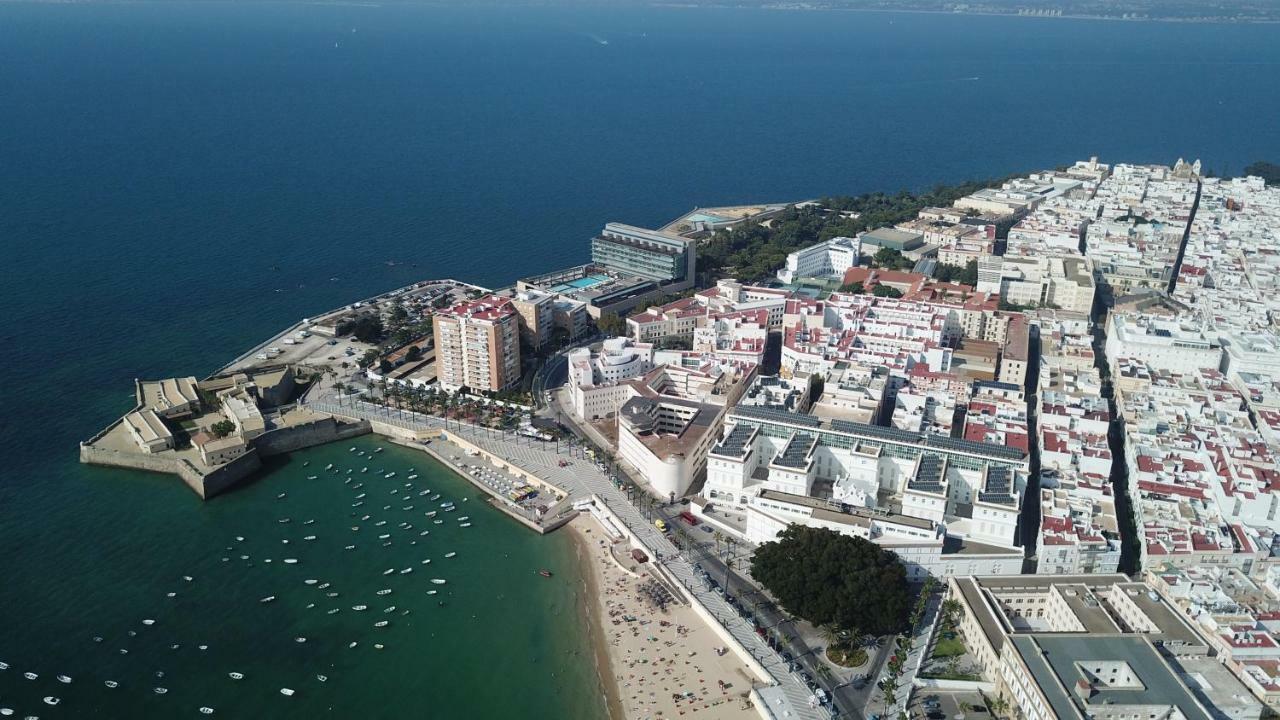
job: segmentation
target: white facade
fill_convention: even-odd
[[[802,278],[834,278],[843,277],[845,271],[857,264],[860,251],[860,242],[857,238],[838,237],[794,252],[788,255],[783,269],[777,271],[777,276],[783,283],[791,284]]]

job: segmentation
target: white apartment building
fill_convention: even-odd
[[[1092,262],[1085,257],[1055,256],[1025,257],[1006,255],[985,257],[979,260],[979,274],[978,291],[996,293],[1006,302],[1022,306],[1053,307],[1087,314],[1091,312],[1095,291]]]
[[[787,257],[783,268],[777,272],[778,279],[786,284],[792,284],[803,278],[842,278],[845,271],[857,264],[860,253],[860,242],[857,238],[837,237],[791,253]]]
[[[1139,313],[1112,312],[1107,319],[1105,351],[1114,375],[1119,358],[1128,358],[1159,369],[1188,374],[1204,368],[1221,369],[1223,354],[1222,346],[1189,321]]]

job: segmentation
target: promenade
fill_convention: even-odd
[[[306,404],[314,411],[390,425],[412,432],[442,430],[558,487],[568,494],[562,503],[596,496],[653,555],[653,561],[679,582],[766,671],[775,684],[756,688],[767,707],[767,714],[777,718],[830,718],[827,710],[816,705],[807,686],[788,669],[788,665],[723,598],[712,590],[664,534],[659,531],[628,500],[625,494],[574,445],[542,441],[444,420],[437,417],[377,405],[350,398],[339,402],[326,397]],[[573,463],[565,468],[559,465],[565,459]]]

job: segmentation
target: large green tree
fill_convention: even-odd
[[[759,546],[751,559],[751,573],[789,612],[817,626],[832,624],[843,629],[858,628],[877,635],[899,632],[905,627],[912,606],[905,569],[896,555],[865,539],[840,534],[830,530],[791,525],[774,541]]]

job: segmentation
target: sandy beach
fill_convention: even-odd
[[[592,610],[591,631],[612,717],[629,720],[687,717],[708,718],[748,718],[757,716],[746,699],[752,678],[744,664],[731,652],[718,653],[724,644],[688,606],[670,601],[663,610],[655,598],[663,598],[642,564],[626,559],[625,570],[610,552],[608,538],[594,519],[582,515],[566,526],[576,538],[587,582],[587,603]]]

